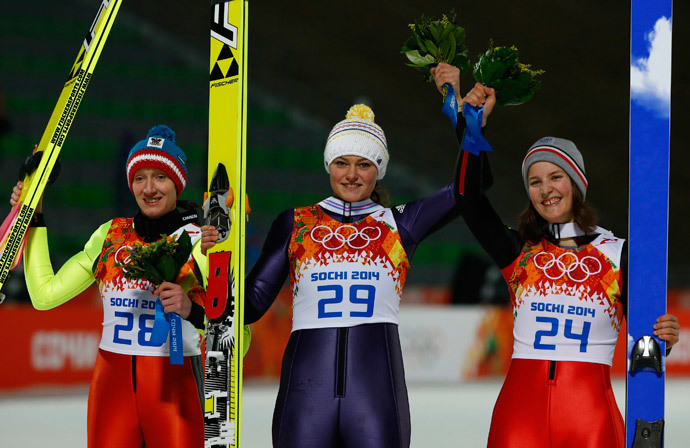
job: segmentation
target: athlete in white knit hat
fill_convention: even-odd
[[[375,123],[372,108],[359,104],[349,109],[345,119],[336,124],[328,136],[324,152],[324,167],[329,174],[332,195],[313,205],[286,209],[273,223],[259,259],[245,282],[245,324],[254,323],[268,310],[288,276],[293,300],[293,321],[292,332],[284,355],[280,386],[273,419],[273,446],[306,448],[339,447],[353,448],[410,447],[410,415],[398,329],[399,306],[411,258],[420,242],[431,233],[457,216],[460,212],[452,183],[424,199],[388,208],[376,183],[385,177],[389,154],[384,131]],[[203,226],[202,247],[209,247],[217,236],[215,229]]]

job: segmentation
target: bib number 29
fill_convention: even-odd
[[[350,285],[348,292],[348,302],[357,305],[363,305],[356,310],[349,310],[349,317],[363,317],[367,318],[373,316],[375,296],[375,287],[371,285]],[[343,306],[336,306],[344,301],[344,292],[343,285],[335,285],[324,285],[316,287],[319,292],[331,292],[332,296],[320,299],[318,302],[318,318],[335,318],[343,316]],[[340,308],[342,311],[335,311]]]
[[[558,335],[560,328],[560,323],[559,319],[551,317],[544,317],[540,316],[535,318],[537,322],[551,324],[549,329],[540,330],[535,333],[535,339],[533,345],[534,348],[540,350],[556,350],[556,344],[549,344],[542,341],[545,338],[554,337]],[[573,332],[572,327],[574,322],[570,319],[565,319],[563,327],[563,335],[566,339],[570,339],[580,341],[580,347],[579,351],[583,353],[587,350],[589,332],[590,332],[591,323],[587,321],[583,322],[582,333],[578,334]]]

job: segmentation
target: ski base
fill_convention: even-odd
[[[244,0],[219,1],[212,0],[212,17],[210,29],[209,104],[208,171],[209,184],[208,199],[204,207],[207,224],[215,225],[221,237],[208,252],[209,271],[206,304],[207,325],[205,407],[205,448],[238,448],[241,444],[241,427],[242,360],[244,346],[249,336],[244,333],[243,317],[244,277],[244,245],[246,218],[245,197],[247,69],[247,38],[248,2]]]
[[[632,444],[632,448],[663,448],[663,443],[664,421],[663,419],[652,422],[649,422],[638,418],[636,421],[634,439]]]
[[[231,398],[230,394],[231,362],[228,351],[206,351],[204,420],[205,430],[205,448],[225,448],[236,444],[236,434],[235,421],[231,420],[229,415]],[[210,324],[207,330],[211,338],[217,337],[222,339],[230,329],[225,324]]]

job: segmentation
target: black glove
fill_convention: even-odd
[[[31,155],[26,158],[21,167],[19,173],[19,179],[23,179],[27,176],[33,173],[38,167],[40,163],[43,153],[43,151],[37,151]],[[47,183],[49,185],[53,183],[57,178],[59,174],[61,165],[59,158],[55,163],[52,170]]]

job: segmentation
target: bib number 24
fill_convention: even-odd
[[[535,339],[533,345],[534,348],[540,350],[556,350],[556,344],[549,344],[542,341],[543,338],[554,337],[558,335],[561,325],[560,319],[552,317],[547,317],[539,316],[535,318],[537,322],[551,324],[549,329],[540,330],[535,333]],[[572,331],[573,323],[572,319],[565,319],[563,327],[564,331],[563,335],[566,339],[570,339],[580,341],[580,347],[579,351],[583,353],[587,350],[589,332],[590,332],[591,323],[587,321],[583,321],[582,332],[578,334]]]

